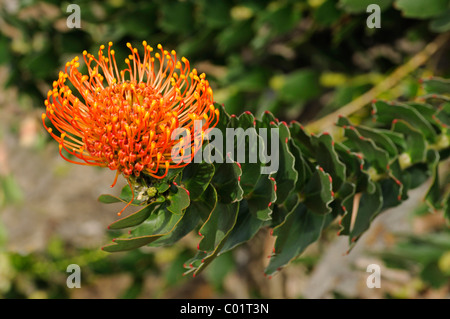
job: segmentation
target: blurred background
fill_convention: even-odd
[[[450,0],[272,0],[241,0],[67,1],[0,0],[0,298],[450,298],[450,233],[441,212],[428,213],[422,199],[426,186],[411,192],[409,201],[381,215],[349,254],[347,239],[335,236],[339,226],[333,225],[323,233],[323,238],[279,274],[270,280],[262,275],[272,244],[264,232],[258,234],[251,242],[221,256],[198,278],[183,277],[183,263],[195,254],[198,235],[190,234],[175,246],[166,248],[145,248],[127,253],[108,254],[99,249],[119,234],[106,230],[122,206],[100,204],[96,199],[103,193],[118,194],[125,181],[121,180],[115,188],[110,189],[115,173],[109,170],[73,165],[60,158],[57,147],[42,127],[41,119],[46,93],[66,62],[86,50],[96,54],[99,45],[113,41],[118,58],[127,56],[126,42],[139,46],[143,40],[154,46],[161,42],[166,50],[174,49],[201,72],[205,72],[213,88],[216,102],[223,103],[228,112],[239,114],[247,109],[258,115],[268,109],[284,121],[296,120],[322,131],[331,129],[330,121],[314,126],[319,119],[343,107],[371,89],[393,80],[395,85],[374,94],[373,98],[410,99],[420,94],[419,78],[433,75],[446,77],[450,75],[450,42],[442,38],[450,28]],[[366,266],[372,263],[381,265],[382,285],[381,289],[368,289]],[[78,264],[81,268],[81,289],[69,289],[66,285],[68,264]],[[380,4],[381,12],[381,28],[368,28],[366,21],[370,14],[365,9],[372,3]],[[72,3],[80,6],[81,28],[69,28],[67,7]],[[350,118],[357,123],[368,121],[370,107],[362,103]],[[420,57],[425,63],[407,64],[413,57]],[[435,53],[430,55],[430,42]]]

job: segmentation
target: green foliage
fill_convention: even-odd
[[[434,32],[445,32],[450,29],[448,0],[417,1],[413,0],[381,0],[265,1],[195,1],[191,0],[151,1],[76,1],[81,10],[81,29],[70,29],[64,24],[69,15],[66,1],[18,1],[17,9],[6,5],[0,8],[1,25],[0,32],[0,63],[8,67],[7,85],[18,88],[20,94],[31,97],[34,107],[42,107],[49,86],[68,59],[84,50],[96,52],[100,43],[114,42],[119,64],[126,55],[126,42],[141,43],[143,39],[155,47],[160,42],[168,49],[176,49],[180,56],[188,56],[192,65],[199,65],[199,70],[206,73],[213,86],[216,100],[226,104],[228,112],[237,113],[247,110],[260,114],[267,109],[285,118],[296,118],[303,121],[348,102],[368,88],[367,84],[351,80],[358,75],[366,74],[369,66],[371,75],[386,74],[410,56],[396,46],[400,40],[410,41],[411,45],[432,40],[435,36]],[[382,29],[375,31],[366,27],[367,4],[378,3],[382,10]],[[322,82],[323,76],[331,72],[345,73],[349,77],[339,84],[330,86]],[[382,55],[372,55],[371,49],[377,46],[391,46],[399,58],[394,60]],[[354,55],[362,53],[370,65],[355,63]],[[318,98],[328,92],[328,99]]]
[[[373,252],[373,254],[381,258],[388,267],[400,269],[405,269],[413,273],[417,273],[420,279],[428,285],[436,289],[441,288],[449,282],[450,278],[450,234],[448,230],[441,230],[437,232],[420,236],[415,235],[401,234],[396,235],[396,239],[398,239],[398,243],[392,248],[382,252]]]
[[[298,256],[311,244],[319,239],[323,230],[336,219],[340,220],[340,235],[348,236],[350,248],[370,226],[373,219],[387,208],[399,205],[408,198],[408,190],[417,187],[430,176],[433,181],[425,198],[431,209],[445,209],[449,218],[448,185],[439,183],[439,162],[448,159],[450,146],[448,126],[437,118],[437,114],[450,115],[446,102],[450,95],[447,81],[439,78],[423,80],[425,95],[415,102],[395,102],[373,101],[373,122],[369,125],[354,125],[347,119],[341,117],[336,124],[344,129],[343,141],[335,141],[326,133],[319,135],[310,134],[297,122],[288,124],[279,121],[267,111],[257,120],[248,111],[238,117],[228,115],[220,105],[220,128],[225,135],[225,128],[244,128],[256,134],[261,129],[278,128],[278,134],[267,138],[267,144],[262,144],[263,139],[257,139],[259,147],[270,149],[271,138],[279,138],[279,166],[277,171],[267,175],[261,174],[260,169],[267,165],[262,162],[237,162],[238,154],[228,153],[221,164],[192,163],[161,181],[155,181],[145,176],[135,181],[136,185],[145,185],[149,189],[163,183],[169,184],[142,204],[145,208],[112,224],[113,229],[135,226],[128,238],[117,238],[113,244],[103,247],[105,251],[123,251],[146,245],[172,244],[191,231],[196,229],[201,237],[196,255],[185,263],[187,272],[196,275],[218,256],[251,239],[260,228],[271,227],[277,240],[265,274],[272,275]],[[238,134],[236,140],[246,151],[256,146],[251,138],[246,139]],[[112,196],[101,196],[102,201],[111,202]]]

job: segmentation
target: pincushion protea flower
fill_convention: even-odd
[[[183,57],[179,62],[175,51],[168,52],[158,45],[159,52],[152,54],[153,48],[144,41],[144,58],[140,57],[138,50],[128,43],[131,53],[125,60],[127,67],[119,72],[111,42],[109,42],[107,56],[104,55],[105,46],[101,44],[98,54],[98,59],[84,50],[83,55],[89,74],[83,75],[78,70],[80,65],[78,56],[66,63],[65,72],[60,72],[58,80],[53,82],[53,89],[49,91],[46,103],[46,113],[42,114],[43,124],[54,139],[59,142],[60,155],[66,160],[72,163],[108,167],[117,172],[113,187],[120,172],[127,178],[144,173],[158,179],[165,178],[169,169],[185,166],[189,161],[185,157],[193,158],[202,141],[205,130],[216,125],[219,113],[213,106],[213,93],[204,73],[198,74],[196,69],[190,69],[189,61]],[[178,128],[183,128],[193,133],[194,122],[202,122],[202,129],[190,135],[191,141],[172,140],[172,132]],[[176,163],[171,160],[172,149],[180,153],[183,161]],[[64,156],[63,149],[80,160],[78,162]],[[45,118],[48,118],[59,133],[55,133],[52,128],[46,126]],[[66,83],[67,79],[71,82],[74,92]],[[187,147],[191,148],[193,152],[184,152]]]

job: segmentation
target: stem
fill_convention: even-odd
[[[406,63],[398,67],[393,73],[380,83],[365,93],[346,105],[338,109],[338,110],[307,125],[307,127],[310,131],[317,132],[327,127],[331,127],[339,115],[346,117],[362,108],[385,91],[390,90],[409,74],[423,64],[445,44],[448,43],[450,36],[450,32],[448,32],[438,36],[434,41],[430,43],[421,51],[413,57]]]

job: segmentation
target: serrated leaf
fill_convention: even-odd
[[[313,140],[313,144],[315,144],[315,156],[318,165],[319,165],[334,178],[332,178],[333,189],[339,190],[344,181],[346,176],[346,166],[342,163],[337,154],[334,148],[334,144],[333,140],[331,136],[327,134],[323,134]]]
[[[404,120],[422,132],[427,139],[427,140],[434,141],[436,133],[430,123],[417,111],[412,107],[406,104],[394,103],[390,104],[383,101],[377,101],[373,104],[374,110],[376,113],[376,120],[382,123],[386,124],[390,124],[393,120],[398,119]]]
[[[299,192],[304,188],[305,182],[312,176],[312,172],[308,164],[304,158],[300,149],[292,139],[290,139],[288,144],[290,151],[293,155],[295,159],[294,166],[298,174],[298,177],[295,186],[294,191]]]
[[[254,125],[256,121],[253,115],[248,113],[245,113],[237,118],[233,118],[231,119],[227,129],[227,140],[234,141],[234,148],[233,150],[227,148],[227,152],[232,151],[232,158],[241,164],[242,174],[240,177],[240,184],[243,190],[245,196],[252,191],[261,175],[261,167],[265,161],[264,151],[266,147],[261,136],[259,136]],[[233,133],[234,138],[231,138],[232,134]]]
[[[174,244],[176,242],[192,231],[198,225],[201,220],[206,221],[209,216],[215,207],[217,200],[217,195],[215,190],[210,184],[207,188],[197,200],[192,202],[186,210],[183,217],[172,232],[164,236],[152,243],[152,246],[165,246]]]
[[[245,199],[240,202],[239,210],[236,223],[231,232],[223,247],[220,252],[220,254],[230,250],[243,243],[251,239],[265,223],[262,219],[257,218],[256,214],[252,214],[249,209],[249,205]]]
[[[232,230],[235,225],[237,218],[240,203],[238,202],[226,205],[219,202],[212,214],[216,211],[224,214],[228,214],[227,218],[225,225],[223,224],[219,225],[220,231],[216,233],[216,238],[214,239],[215,245],[214,249],[211,253],[205,254],[202,252],[202,248],[201,244],[203,240],[199,243],[200,250],[197,254],[194,260],[198,266],[194,268],[194,276],[198,274],[216,258],[225,244],[227,239],[230,235]],[[209,228],[213,225],[211,224],[204,230],[209,232],[216,227]],[[198,261],[201,257],[200,263],[199,265]],[[207,224],[205,222],[204,226]],[[202,232],[203,226],[201,230]]]
[[[241,200],[243,196],[243,191],[239,183],[239,177],[243,173],[240,167],[237,163],[234,162],[230,163],[226,163],[216,164],[216,168],[214,177],[212,178],[211,183],[215,188],[217,192],[218,196],[220,202],[225,203],[231,203],[236,202]]]
[[[275,190],[276,184],[274,180],[270,178],[266,175],[261,175],[253,190],[246,198],[249,208],[250,214],[254,215],[258,219],[264,221],[270,220],[272,209],[270,208],[271,204],[275,202],[277,198]]]
[[[376,191],[372,194],[364,193],[361,197],[354,224],[349,236],[350,241],[354,240],[354,238],[357,238],[364,232],[368,229],[372,221],[380,212],[382,207],[383,201],[381,191],[381,187],[377,184]]]
[[[356,187],[355,192],[356,193],[367,191],[369,193],[373,193],[375,189],[375,186],[373,182],[367,172],[363,170],[364,161],[362,157],[355,154],[351,152],[349,148],[340,143],[336,143],[335,148],[342,162],[346,164],[347,180],[351,183],[355,184]]]
[[[425,195],[425,199],[428,205],[434,209],[441,209],[443,206],[441,200],[441,192],[439,178],[439,155],[437,151],[433,150],[429,150],[427,154],[427,163],[429,164],[432,175],[432,182],[429,189]]]
[[[404,139],[406,144],[406,148],[404,152],[409,155],[412,164],[422,162],[425,160],[426,154],[426,146],[427,144],[421,132],[415,129],[409,124],[406,121],[400,120],[393,123],[393,131],[404,134]]]
[[[384,150],[380,148],[370,139],[365,138],[359,134],[353,126],[345,127],[345,135],[348,139],[344,144],[349,147],[355,152],[359,152],[363,154],[365,160],[375,167],[378,173],[384,173],[387,169],[389,162],[389,158],[388,153]]]
[[[303,203],[310,211],[320,215],[329,213],[332,209],[328,205],[333,201],[332,190],[332,185],[330,175],[323,170],[320,166],[317,166],[315,172],[307,183],[301,196],[304,198]]]
[[[167,174],[165,178],[157,182],[154,186],[157,189],[158,193],[163,193],[167,191],[170,187],[172,184],[173,180],[182,175],[182,173],[184,169],[184,167],[180,167],[182,168],[178,168],[170,169],[167,173]]]
[[[265,271],[265,273],[270,275],[274,273],[291,261],[294,258],[300,255],[308,246],[319,238],[322,231],[325,218],[325,215],[317,215],[308,210],[303,204],[299,204],[286,218],[285,222],[274,229],[273,234],[277,236],[275,244],[275,250]]]
[[[298,174],[294,167],[295,159],[293,155],[289,149],[288,142],[290,138],[290,132],[287,126],[283,123],[278,126],[279,149],[278,160],[279,162],[278,169],[275,174],[272,174],[276,181],[276,185],[277,189],[276,194],[276,203],[283,203],[289,195],[293,190],[295,186],[296,182],[298,178]],[[272,134],[269,138],[272,138]],[[271,154],[272,157],[275,154]]]
[[[425,91],[429,94],[444,94],[442,95],[450,94],[450,81],[447,79],[436,77],[432,77],[430,78],[426,78],[422,80],[422,84]]]
[[[207,163],[203,162],[201,163],[192,163],[185,167],[183,171],[182,182],[190,194],[190,199],[194,201],[201,195],[208,186],[215,172],[214,165]]]
[[[231,231],[234,226],[236,222],[238,211],[239,204],[237,203],[226,204],[218,202],[216,206],[210,215],[208,219],[202,226],[199,231],[202,237],[202,238],[199,244],[199,250],[209,252],[214,251],[225,238],[227,234]]]
[[[384,150],[388,153],[390,158],[394,158],[399,154],[396,147],[392,140],[383,134],[383,131],[373,128],[362,126],[354,125],[356,126],[352,126],[357,130],[359,134],[365,138],[370,139],[380,148]],[[348,119],[341,116],[336,124],[342,127],[345,126],[350,126],[352,125]]]
[[[172,191],[167,195],[167,210],[168,210],[174,214],[180,214],[189,206],[190,202],[190,198],[188,193],[185,188],[181,187],[177,185],[173,185],[171,188]]]

